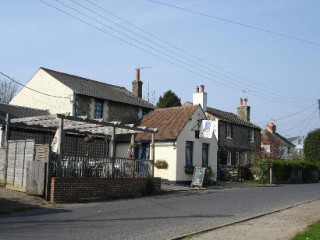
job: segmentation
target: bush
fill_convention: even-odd
[[[265,183],[269,182],[270,176],[270,168],[272,168],[275,177],[278,181],[283,182],[287,182],[292,183],[297,181],[297,179],[292,179],[292,173],[296,171],[301,171],[302,175],[302,182],[306,183],[316,181],[313,177],[313,171],[319,170],[319,166],[312,162],[304,160],[289,160],[267,159],[261,159],[256,161],[256,166],[252,168],[253,170],[253,174],[255,174],[260,181],[260,182]]]
[[[185,166],[185,174],[187,174],[192,175],[195,167],[193,166]]]
[[[320,129],[316,129],[315,131],[309,132],[305,140],[304,145],[304,151],[305,159],[309,159],[311,161],[316,162],[320,162]]]
[[[145,189],[144,187],[141,191],[141,194],[144,196],[152,196],[150,195],[154,194],[155,190],[155,184],[153,179],[150,175],[148,178],[147,176],[146,182]]]

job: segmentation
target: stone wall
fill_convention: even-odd
[[[245,153],[247,153],[248,162],[252,162],[255,159],[259,157],[259,149],[261,145],[261,134],[259,129],[254,129],[254,142],[250,142],[250,132],[249,132],[251,128],[235,124],[231,124],[232,132],[232,138],[230,139],[227,138],[226,129],[227,122],[219,121],[219,128],[218,126],[219,131],[218,144],[220,151],[220,156],[218,160],[218,164],[227,165],[227,152],[231,150],[232,156],[232,165],[236,165],[236,152],[239,152],[240,156],[240,162],[243,162],[245,157]]]
[[[132,197],[141,195],[141,190],[145,188],[147,179],[137,178],[117,178],[113,179],[107,178],[51,178],[51,187],[50,200],[52,203],[67,202],[73,202],[81,200],[95,200],[104,199],[110,197]],[[155,188],[156,192],[161,190],[161,178],[154,178]]]
[[[108,107],[108,117],[107,121],[120,121],[123,123],[135,123],[138,119],[142,117],[142,113],[139,107],[125,104],[113,102],[109,102]]]

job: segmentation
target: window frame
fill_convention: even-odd
[[[208,167],[209,165],[209,143],[202,143],[202,167]],[[205,160],[204,158],[205,155]]]
[[[255,138],[254,129],[250,129],[250,142],[255,142]]]
[[[94,119],[104,118],[103,117],[103,101],[101,100],[95,99],[94,112]],[[99,107],[98,104],[101,104]],[[96,114],[99,113],[99,115]]]
[[[241,153],[237,152],[235,154],[236,163],[237,165],[240,164],[240,154]]]
[[[231,151],[227,151],[227,166],[232,166],[232,152]]]
[[[226,131],[227,139],[232,139],[232,127],[230,123],[227,123],[226,127]]]
[[[185,157],[185,166],[187,167],[191,166],[189,167],[193,166],[193,148],[194,142],[192,141],[186,141]],[[189,155],[188,155],[188,150],[189,151],[190,151]],[[190,159],[187,159],[189,158],[187,157],[190,156]]]

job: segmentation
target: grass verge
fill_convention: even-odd
[[[318,222],[309,226],[306,231],[303,232],[296,235],[292,240],[319,240],[320,238],[320,221],[318,221]]]

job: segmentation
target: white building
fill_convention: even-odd
[[[200,130],[202,120],[206,120],[205,114],[200,105],[196,106],[188,106],[158,109],[149,113],[141,119],[138,125],[145,126],[149,128],[157,128],[158,132],[155,137],[155,160],[165,160],[168,164],[168,169],[159,169],[155,167],[155,177],[160,177],[171,182],[180,183],[186,183],[192,181],[192,175],[185,173],[185,168],[190,166],[199,167],[210,167],[213,173],[211,179],[216,181],[217,163],[217,140],[215,136],[212,132],[210,138],[197,137],[195,131]],[[150,140],[151,142],[150,134],[137,134],[135,140],[140,143],[140,147],[136,154],[140,159],[149,158]],[[129,147],[123,147],[121,151],[120,145],[116,152],[124,152]]]

